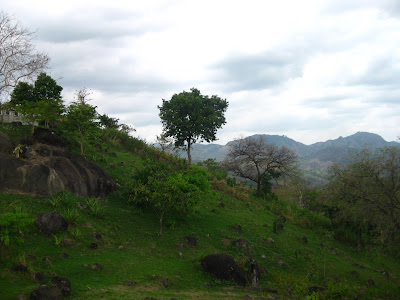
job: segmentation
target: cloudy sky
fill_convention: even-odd
[[[260,133],[284,135],[306,144],[351,135],[361,130],[376,133],[389,141],[396,140],[400,133],[400,0],[246,0],[158,1],[86,0],[50,1],[34,0],[0,0],[0,8],[31,29],[37,31],[36,45],[38,50],[45,52],[52,58],[48,72],[64,88],[63,97],[66,102],[73,100],[74,91],[84,87],[93,90],[92,104],[98,106],[98,111],[119,118],[121,122],[133,125],[137,130],[136,135],[151,142],[162,130],[157,107],[164,99],[169,100],[173,94],[196,87],[205,95],[217,95],[228,100],[227,123],[218,133],[218,143],[224,144],[235,137]]]

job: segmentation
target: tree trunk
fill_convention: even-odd
[[[83,157],[84,155],[84,151],[83,142],[80,142],[81,154]]]
[[[34,132],[35,126],[33,122],[31,125],[31,133],[33,136]]]
[[[191,143],[189,138],[188,143],[188,147],[187,151],[188,157],[188,163],[190,167],[192,159],[191,154]]]

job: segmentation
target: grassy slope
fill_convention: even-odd
[[[198,204],[197,213],[170,221],[171,226],[165,228],[163,237],[158,236],[158,220],[151,211],[144,211],[129,204],[117,193],[101,200],[101,205],[107,209],[103,217],[92,216],[88,210],[81,210],[75,225],[69,227],[68,232],[50,236],[41,235],[32,224],[24,231],[25,241],[23,245],[12,245],[1,251],[0,264],[0,299],[12,299],[22,293],[28,294],[39,285],[28,273],[19,273],[10,269],[16,261],[27,261],[30,272],[41,271],[46,274],[48,284],[54,274],[69,278],[72,283],[72,293],[69,299],[143,299],[147,297],[186,299],[224,299],[243,298],[246,294],[252,298],[260,297],[303,298],[307,295],[306,287],[312,285],[322,285],[331,287],[329,297],[338,299],[359,294],[364,298],[399,298],[399,263],[393,259],[374,253],[357,254],[353,248],[340,244],[331,238],[329,234],[318,228],[307,228],[297,212],[279,203],[262,203],[249,199],[238,199],[215,190],[212,195]],[[278,289],[279,295],[249,288],[239,290],[231,283],[221,282],[202,272],[199,261],[205,255],[222,252],[232,255],[241,264],[245,263],[244,251],[228,242],[240,237],[246,238],[254,247],[249,252],[258,262],[265,271],[260,282],[261,288]],[[55,210],[65,215],[68,208],[77,208],[77,201],[85,204],[85,200],[68,194],[62,196],[58,207],[52,207],[50,199],[25,196],[0,194],[0,212],[26,211],[33,217],[42,212]],[[153,153],[144,149],[133,154],[114,147],[117,157],[104,153],[89,153],[89,157],[94,158],[105,167],[120,184],[143,162],[143,155]],[[273,212],[283,211],[288,220],[283,231],[273,234],[273,223],[277,216]],[[92,232],[102,233],[103,240],[95,251],[89,248],[90,243],[95,242]],[[188,235],[197,237],[198,247],[188,246],[182,239]],[[57,242],[66,237],[75,240],[75,246],[66,246]],[[104,267],[100,270],[92,270],[89,265],[99,262]],[[164,277],[169,279],[169,285],[166,289],[158,282]],[[365,282],[373,278],[376,287],[368,287]],[[133,286],[124,285],[125,280],[133,280],[138,283]],[[33,263],[26,258],[32,252],[37,259]],[[305,244],[299,239],[306,235],[309,241]],[[267,243],[266,238],[274,238],[275,244]],[[184,249],[177,248],[176,243],[184,243]],[[332,254],[328,247],[334,247],[338,253]],[[243,227],[240,233],[234,226],[238,224]],[[382,268],[389,273],[389,277],[381,273]],[[68,258],[59,257],[64,252],[68,254]],[[111,162],[115,164],[115,168],[107,167]],[[95,228],[85,226],[89,221]],[[226,205],[223,209],[220,205],[221,201]],[[118,165],[122,160],[126,166]],[[46,257],[50,258],[48,262],[42,260]],[[353,264],[363,265],[363,269]],[[338,279],[342,282],[333,284]]]

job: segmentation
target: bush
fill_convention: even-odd
[[[22,229],[33,222],[33,218],[29,218],[28,214],[24,213],[5,213],[0,216],[0,240],[5,246],[9,245],[11,241],[15,240],[17,242],[23,242],[23,239],[18,235]]]

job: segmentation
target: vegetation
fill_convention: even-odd
[[[267,144],[261,136],[255,139],[251,138],[239,138],[230,143],[227,155],[223,163],[226,169],[236,176],[255,182],[257,186],[257,192],[260,194],[263,188],[263,192],[270,193],[272,189],[271,180],[276,179],[282,176],[290,176],[295,175],[297,168],[297,156],[293,151],[286,147],[282,147],[280,148],[271,144]]]
[[[228,102],[215,95],[210,97],[202,95],[198,89],[192,88],[190,92],[182,92],[178,94],[174,94],[169,101],[163,99],[162,105],[158,107],[160,111],[159,115],[163,126],[163,135],[165,138],[172,137],[175,142],[175,146],[180,147],[185,147],[187,151],[189,165],[191,165],[192,160],[190,151],[193,144],[200,140],[201,141],[211,142],[216,140],[216,131],[226,123],[224,114],[228,106]]]
[[[50,236],[40,234],[31,222],[19,230],[14,231],[13,236],[23,238],[24,244],[12,242],[3,248],[0,259],[0,288],[5,299],[13,298],[22,293],[27,294],[40,285],[27,274],[11,270],[15,262],[26,262],[30,274],[42,271],[46,276],[45,284],[51,284],[51,274],[67,277],[72,283],[71,299],[142,299],[146,297],[186,299],[223,299],[271,297],[302,299],[387,298],[395,299],[399,293],[399,262],[392,256],[388,256],[378,247],[366,247],[359,254],[353,245],[338,242],[335,219],[329,218],[329,208],[327,200],[316,195],[311,209],[272,194],[262,197],[255,196],[252,188],[227,179],[226,174],[219,163],[209,160],[189,168],[185,162],[147,145],[142,141],[131,137],[116,129],[102,129],[100,139],[87,143],[86,156],[104,167],[119,185],[119,190],[103,199],[83,199],[66,192],[44,198],[21,195],[1,194],[0,214],[25,213],[31,220],[39,213],[56,210],[70,221],[68,231]],[[237,289],[233,283],[219,281],[201,270],[199,260],[210,253],[229,253],[246,271],[247,253],[255,259],[262,271],[259,289],[248,288]],[[162,191],[170,202],[185,200],[186,193],[196,195],[187,199],[192,212],[169,210],[163,216],[163,235],[159,236],[159,211],[156,205]],[[244,238],[250,242],[252,248],[246,251],[234,244],[237,238]],[[197,238],[198,246],[189,246],[183,239],[189,235]],[[154,202],[146,202],[141,196],[132,201],[139,186],[141,192]],[[96,142],[101,144],[108,152],[100,151],[92,145]],[[170,285],[166,288],[158,282],[167,277]],[[22,136],[26,131],[23,126],[14,129]],[[94,232],[101,233],[102,241],[94,239]],[[313,193],[302,188],[303,198]],[[96,250],[89,248],[93,241],[99,245]],[[66,245],[65,239],[73,241],[73,245]],[[125,162],[125,166],[118,166],[121,161]],[[289,188],[283,187],[281,195]],[[79,152],[81,148],[77,147],[72,150]],[[101,263],[102,269],[94,269]],[[116,157],[110,155],[114,151]]]

